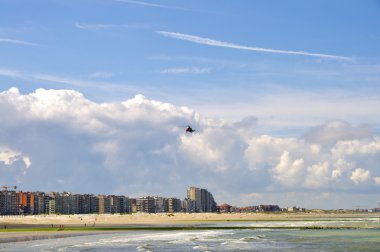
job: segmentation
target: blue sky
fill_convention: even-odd
[[[344,134],[337,134],[347,140],[371,139],[377,143],[380,126],[380,31],[380,1],[374,1],[216,1],[144,0],[56,0],[44,1],[0,0],[0,90],[8,98],[10,88],[15,87],[19,90],[18,96],[35,97],[36,89],[74,90],[95,104],[112,104],[134,99],[140,93],[148,99],[172,104],[177,108],[185,106],[193,110],[193,114],[172,115],[183,124],[192,123],[204,130],[203,140],[199,140],[213,150],[212,146],[202,141],[208,139],[207,128],[217,128],[224,123],[234,127],[246,118],[254,118],[255,124],[251,140],[241,140],[246,144],[264,135],[282,139],[305,139],[319,130],[333,125],[344,128]],[[359,167],[362,157],[353,163],[348,177],[355,182],[375,179],[380,173],[372,160],[368,167]],[[32,167],[35,163],[29,151],[9,143],[10,129],[3,128],[0,148],[12,150],[19,160],[24,155],[31,159]],[[272,181],[283,182],[278,176],[281,164],[287,158],[284,150],[265,166],[272,171]],[[111,189],[124,193],[151,193],[154,189],[138,190],[134,187]],[[305,163],[304,170],[311,172],[314,163],[306,164],[307,158],[298,153],[290,163],[303,159]],[[215,194],[226,201],[233,199],[214,184]],[[35,185],[18,179],[28,188],[35,189]],[[10,159],[3,158],[4,166],[10,165]],[[244,194],[254,197],[254,188]],[[269,192],[274,185],[268,185],[263,195]],[[362,180],[355,180],[354,171],[361,176]],[[196,178],[185,183],[198,184]],[[209,161],[208,168],[218,170]],[[182,137],[180,151],[186,141]],[[330,187],[325,193],[337,191]],[[371,172],[371,178],[365,175],[367,170]],[[122,125],[125,121],[116,121],[117,125]],[[80,134],[80,140],[89,138]],[[362,192],[363,188],[350,189]],[[336,145],[342,139],[336,137]],[[236,200],[236,204],[248,203]],[[335,148],[326,143],[326,148]],[[279,195],[272,200],[283,198]],[[158,190],[163,188],[151,186]],[[332,163],[329,169],[334,170]]]
[[[158,1],[152,2],[128,1],[1,1],[1,53],[0,66],[2,70],[15,71],[24,78],[18,78],[11,74],[1,74],[3,90],[16,85],[23,92],[29,92],[39,87],[76,89],[95,101],[123,100],[140,93],[154,99],[164,100],[179,105],[190,106],[207,115],[232,119],[257,114],[254,108],[257,103],[267,106],[266,97],[275,94],[292,99],[308,92],[316,94],[313,98],[322,100],[334,93],[337,100],[343,97],[354,96],[358,99],[378,99],[379,67],[378,63],[380,34],[378,30],[380,5],[377,1],[344,1],[317,1],[313,2],[295,1]],[[346,57],[348,60],[320,57],[252,51],[206,45],[164,36],[156,31],[191,35],[243,46],[289,51],[300,51]],[[339,119],[361,123],[354,114],[340,117]],[[318,116],[318,120],[325,121],[335,119],[337,112],[333,115]],[[32,78],[36,75],[52,78]],[[288,101],[279,101],[286,107]],[[236,108],[242,108],[240,113],[236,114]]]

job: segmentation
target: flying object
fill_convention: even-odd
[[[188,125],[185,131],[189,133],[192,133],[196,131],[189,125]]]

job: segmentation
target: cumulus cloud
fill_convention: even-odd
[[[380,185],[380,177],[375,177],[374,180],[377,185]]]
[[[292,205],[292,196],[281,198],[279,194],[298,195],[304,206],[313,205],[313,200],[306,192],[314,193],[316,198],[322,192],[332,201],[336,199],[336,192],[351,194],[359,187],[369,192],[377,192],[379,183],[380,139],[369,126],[353,126],[345,122],[330,122],[313,128],[306,134],[297,138],[263,135],[256,132],[257,123],[261,119],[251,116],[236,122],[232,122],[204,117],[190,108],[152,100],[140,94],[126,101],[98,103],[90,100],[76,90],[50,90],[40,89],[28,94],[21,94],[16,87],[0,93],[0,113],[2,120],[0,129],[0,183],[14,184],[33,190],[50,190],[98,193],[118,193],[137,196],[156,194],[184,198],[186,186],[195,185],[209,189],[219,203],[247,204],[249,200],[262,200]],[[196,131],[193,135],[183,131],[189,123]]]
[[[19,160],[21,160],[23,161],[26,168],[29,168],[30,164],[31,166],[31,161],[29,157],[27,156],[23,156],[21,152],[13,150],[3,146],[0,146],[0,162],[2,162],[6,165],[11,165],[15,162]]]
[[[363,168],[356,168],[352,173],[351,177],[350,178],[354,183],[358,184],[369,180],[370,178],[370,171],[362,169]]]

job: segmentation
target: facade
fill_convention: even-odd
[[[45,214],[45,197],[46,197],[45,193],[39,192],[34,192],[34,211],[33,213],[34,215]]]
[[[201,189],[199,188],[194,187],[190,187],[187,191],[187,198],[191,199],[191,200],[195,201],[195,212],[202,212],[202,202]]]
[[[196,211],[196,201],[189,198],[185,198],[182,202],[182,207],[184,212],[191,213],[197,212]]]
[[[168,199],[167,199],[163,197],[154,197],[155,203],[155,212],[157,213],[168,212]]]
[[[137,198],[136,201],[136,210],[137,212],[154,213],[156,212],[155,205],[155,201],[153,197],[145,197],[141,198]]]
[[[14,191],[2,190],[4,191],[0,191],[0,214],[3,215],[16,215],[20,213],[19,208],[19,194]]]
[[[54,194],[52,194],[48,196],[45,199],[45,204],[46,208],[45,213],[50,214],[56,214],[56,199]]]
[[[172,213],[177,212],[181,212],[182,210],[182,203],[180,199],[174,198],[168,198],[168,212]]]
[[[4,190],[0,191],[0,215],[17,215],[22,214],[27,215],[32,214],[36,215],[43,214],[85,214],[96,213],[100,214],[111,213],[118,213],[122,214],[134,212],[155,213],[171,213],[184,211],[189,212],[211,212],[216,210],[216,205],[213,196],[205,189],[192,187],[187,190],[188,197],[183,202],[179,199],[175,198],[155,197],[144,197],[135,199],[131,199],[125,196],[115,195],[106,195],[80,194],[73,194],[70,192],[53,192],[49,193],[39,192],[20,192]]]
[[[218,207],[218,211],[221,213],[227,213],[231,212],[231,207],[233,207],[227,204],[223,204]]]
[[[111,213],[111,202],[110,197],[108,197],[104,195],[99,195],[97,196],[99,205],[98,210],[99,208],[99,214]]]
[[[194,212],[216,212],[217,210],[217,206],[212,194],[205,189],[198,188],[194,187],[190,187],[187,191],[187,198],[191,199],[191,200],[195,201],[195,207],[196,211]]]
[[[34,214],[34,206],[35,202],[34,198],[34,194],[29,192],[24,192],[20,191],[19,194],[19,210],[21,214]]]

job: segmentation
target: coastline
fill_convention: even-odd
[[[114,232],[122,232],[148,230],[153,231],[190,230],[223,229],[260,229],[265,228],[288,229],[355,229],[368,228],[380,230],[380,213],[270,213],[198,213],[190,214],[182,213],[142,214],[141,213],[125,215],[116,214],[60,215],[22,216],[0,216],[0,243],[4,243],[13,242],[66,237],[84,235],[89,235]],[[305,226],[296,226],[299,221],[306,221],[311,223]],[[313,222],[322,222],[327,224],[323,226],[314,225]],[[286,223],[279,226],[271,225],[279,222]],[[346,222],[350,224],[342,226],[342,222]],[[369,226],[368,220],[372,220]]]

